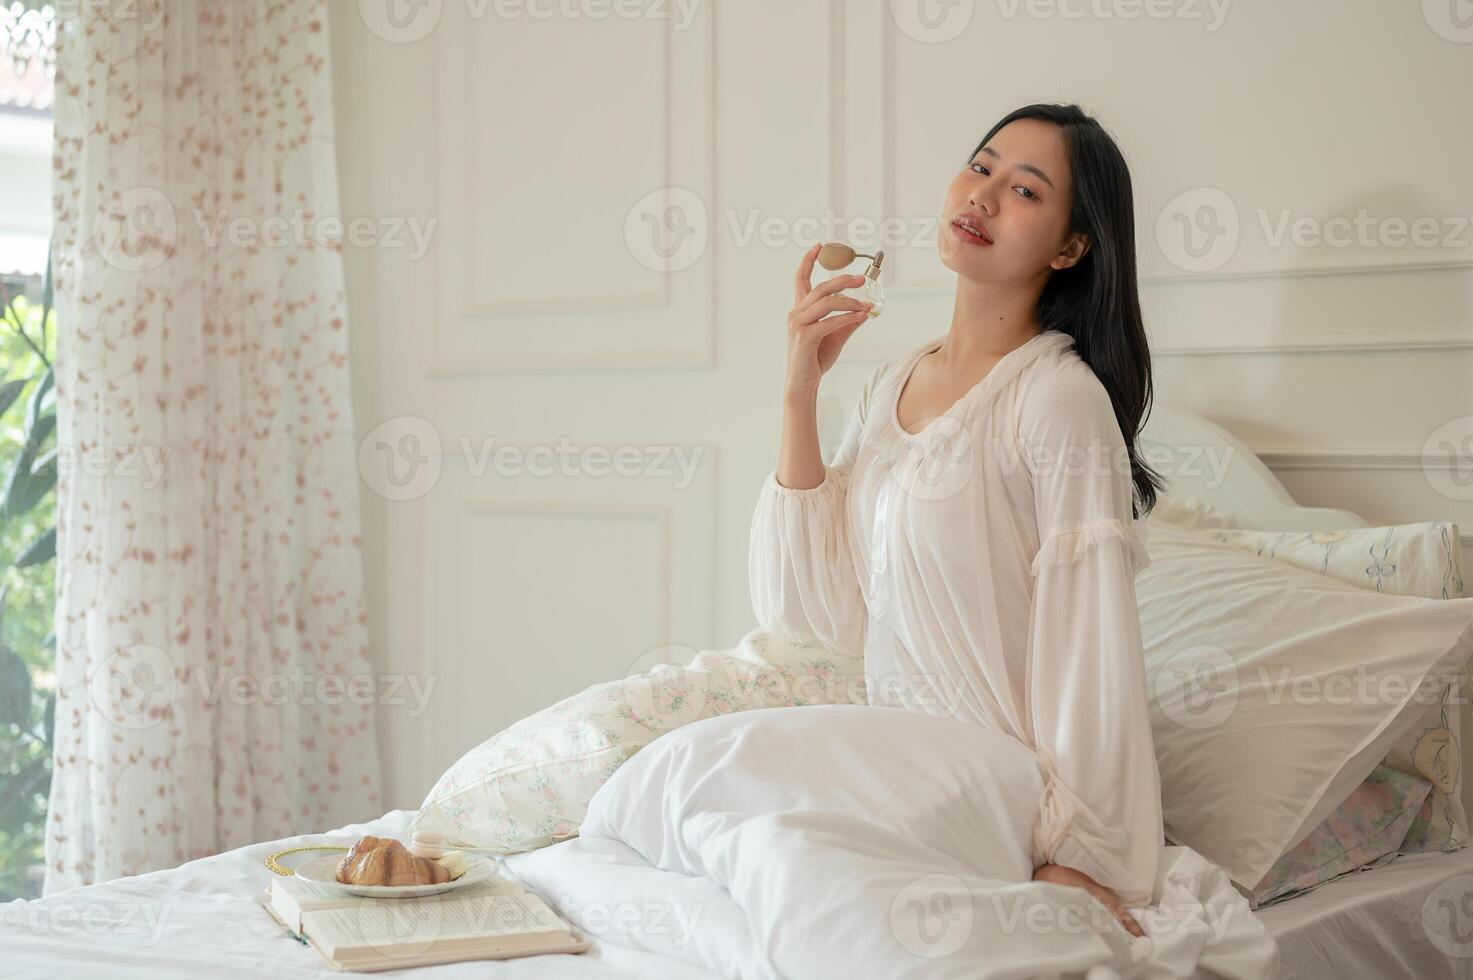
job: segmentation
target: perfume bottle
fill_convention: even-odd
[[[873,304],[868,318],[877,317],[884,311],[885,297],[879,278],[884,252],[879,250],[872,256],[857,252],[848,245],[832,241],[821,246],[817,259],[824,268],[833,271],[845,268],[858,257],[871,258],[871,263],[864,274],[866,281],[862,286],[843,289],[840,294],[859,301]]]

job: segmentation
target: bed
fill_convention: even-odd
[[[394,811],[375,821],[320,834],[249,846],[172,869],[93,886],[30,903],[13,903],[2,910],[6,977],[99,976],[143,980],[211,978],[254,980],[265,971],[282,978],[332,975],[314,951],[287,937],[257,904],[272,874],[265,868],[265,856],[284,847],[347,842],[364,834],[402,834],[411,811]],[[427,977],[588,978],[592,980],[715,980],[723,976],[755,976],[753,951],[730,938],[731,930],[701,929],[724,918],[739,927],[739,914],[729,896],[697,879],[672,883],[611,843],[576,838],[508,859],[507,868],[522,883],[572,913],[595,943],[589,953],[451,965],[404,972]],[[1286,980],[1378,980],[1403,977],[1430,980],[1473,977],[1473,949],[1442,948],[1427,940],[1421,920],[1449,889],[1473,892],[1473,847],[1456,852],[1407,855],[1387,865],[1333,881],[1310,893],[1255,913],[1280,943],[1280,977]],[[670,894],[679,888],[684,916],[646,898],[652,894]],[[735,971],[721,975],[700,965],[722,956]]]
[[[258,905],[271,876],[265,856],[284,847],[349,842],[364,834],[402,836],[413,813],[396,810],[368,823],[238,849],[171,869],[0,907],[6,976],[103,975],[120,978],[318,976],[329,972],[314,951],[283,934]],[[542,895],[595,941],[590,953],[450,965],[409,972],[435,977],[662,978],[768,977],[775,974],[748,932],[742,910],[727,891],[707,880],[659,870],[618,842],[585,835],[507,858],[506,869],[526,886]],[[1279,977],[1300,980],[1473,977],[1473,847],[1457,851],[1404,855],[1386,865],[1356,872],[1254,913],[1279,945]],[[1158,405],[1141,440],[1158,469],[1166,469],[1172,495],[1198,498],[1253,528],[1311,530],[1367,526],[1350,511],[1299,507],[1262,462],[1224,430],[1199,416]],[[1107,980],[1116,973],[1092,971],[1088,980]]]

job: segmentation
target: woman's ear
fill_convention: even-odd
[[[1088,252],[1092,243],[1089,237],[1083,233],[1075,232],[1069,239],[1050,264],[1052,268],[1060,270],[1069,268],[1078,263]]]

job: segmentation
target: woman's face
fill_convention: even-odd
[[[1059,126],[1039,119],[1022,118],[1003,126],[950,183],[937,242],[943,264],[963,277],[984,281],[1028,281],[1049,267],[1060,270],[1076,263],[1088,249],[1086,236],[1068,233],[1072,179]],[[966,218],[991,240],[985,244],[955,226],[959,218]]]

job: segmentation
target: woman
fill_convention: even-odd
[[[801,260],[789,326],[789,355],[779,467],[765,478],[752,523],[749,574],[755,611],[762,627],[864,658],[870,701],[973,720],[1014,736],[1036,749],[1046,780],[1034,841],[1034,878],[1086,888],[1132,933],[1144,934],[1126,907],[1150,905],[1163,837],[1159,777],[1149,720],[1134,574],[1148,562],[1133,498],[1151,510],[1160,478],[1141,462],[1134,443],[1151,396],[1151,368],[1137,295],[1132,194],[1128,169],[1112,138],[1076,106],[1032,105],[1009,114],[988,133],[949,186],[939,237],[940,258],[958,277],[953,318],[946,337],[884,363],[868,377],[832,463],[823,465],[815,427],[819,381],[867,316],[867,306],[839,292],[863,281],[847,274],[810,286],[816,245]]]

